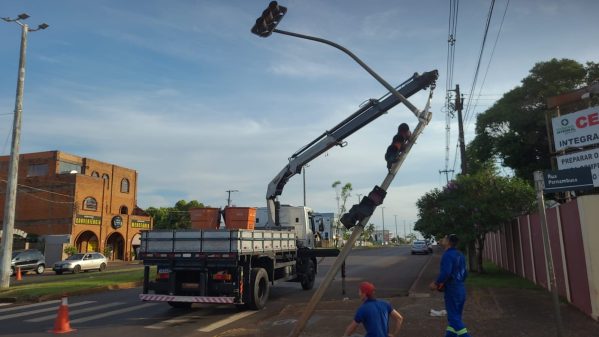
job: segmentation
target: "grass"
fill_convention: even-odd
[[[72,278],[66,279],[59,276],[53,276],[53,281],[17,285],[13,285],[8,289],[0,292],[0,298],[15,298],[19,301],[28,301],[35,300],[41,297],[47,297],[58,296],[68,293],[79,293],[88,290],[121,285],[133,282],[139,282],[143,280],[143,270],[140,269],[132,271],[128,271],[107,273],[91,273],[83,277]]]
[[[474,273],[470,273],[465,284],[469,287],[482,288],[512,288],[535,289],[539,288],[533,283],[509,272],[501,269],[491,262],[485,261],[483,264],[486,273],[482,274]]]

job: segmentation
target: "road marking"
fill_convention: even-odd
[[[145,328],[152,329],[163,329],[171,326],[177,324],[185,323],[194,319],[205,317],[206,316],[194,314],[188,314],[190,315],[185,315],[173,318],[166,320],[147,326],[145,326]]]
[[[61,301],[59,300],[54,300],[50,301],[43,302],[27,305],[12,307],[10,308],[0,309],[0,313],[5,312],[12,311],[29,308],[41,306],[49,304],[58,303]],[[12,303],[8,303],[4,304],[4,303],[1,305],[9,305]]]
[[[114,306],[116,306],[124,304],[123,302],[114,302],[116,303],[111,303],[98,306],[91,307],[89,308],[69,311],[69,315],[75,315],[79,314],[98,310]],[[47,320],[52,320],[56,318],[56,314],[52,315],[49,315],[36,318],[27,320],[24,321],[26,322],[39,322]]]
[[[273,326],[278,326],[282,325],[295,324],[297,321],[297,319],[282,319],[284,320],[279,320],[272,323]]]
[[[53,308],[49,308],[41,309],[13,314],[8,315],[4,315],[0,317],[0,320],[4,320],[14,318],[31,315],[39,313],[52,311],[56,311],[59,310],[55,307],[51,307]],[[82,302],[75,303],[73,304],[69,304],[69,307],[74,307],[92,303],[96,302],[94,301],[84,301]]]
[[[246,311],[234,315],[220,321],[218,321],[207,326],[199,329],[196,331],[205,332],[211,332],[217,329],[236,321],[256,313],[258,311]]]
[[[72,319],[70,323],[82,323],[110,316],[117,315],[123,313],[137,310],[156,305],[156,303],[144,303],[144,304],[112,311],[86,317],[73,320]]]

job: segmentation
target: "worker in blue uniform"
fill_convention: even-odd
[[[445,251],[442,257],[439,276],[436,281],[432,282],[430,286],[432,290],[443,291],[448,322],[445,337],[471,337],[462,321],[462,314],[466,296],[466,292],[464,284],[467,274],[465,259],[463,254],[456,249],[458,238],[454,233],[445,237],[442,241]]]

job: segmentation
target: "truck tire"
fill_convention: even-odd
[[[315,280],[316,274],[314,263],[312,260],[308,260],[306,268],[306,272],[303,276],[302,278],[301,285],[303,290],[310,290],[313,288]]]
[[[168,303],[171,307],[179,309],[190,309],[192,305],[192,303],[190,302],[173,302],[169,301]]]
[[[267,273],[265,269],[261,268],[252,268],[250,276],[249,299],[248,307],[253,310],[260,310],[264,308],[268,299],[269,295],[269,281]]]

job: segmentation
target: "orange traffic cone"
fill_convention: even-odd
[[[16,281],[20,281],[22,280],[22,276],[21,269],[19,268],[17,268],[16,277]]]
[[[68,304],[67,297],[63,297],[57,315],[55,322],[54,329],[48,332],[56,333],[55,334],[72,332],[77,330],[75,329],[71,329],[68,312]]]

